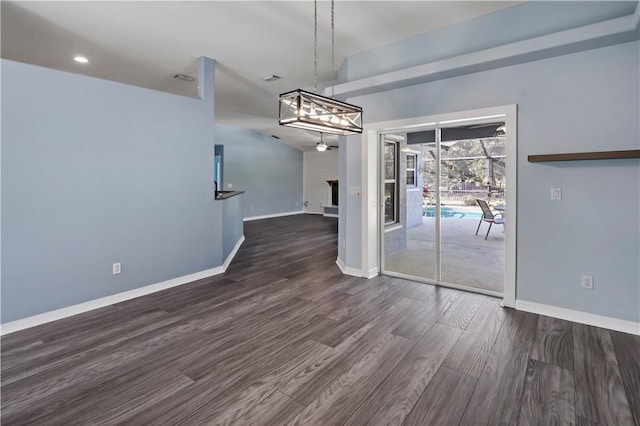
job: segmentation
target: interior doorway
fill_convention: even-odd
[[[362,209],[372,214],[371,205],[377,206],[375,230],[377,252],[368,251],[363,257],[363,264],[371,270],[371,256],[377,256],[377,266],[380,273],[501,297],[506,307],[515,305],[516,187],[516,105],[373,124],[365,131],[367,169],[363,175],[369,194],[363,194],[366,198],[379,200]],[[370,249],[372,227],[370,221],[365,226]]]

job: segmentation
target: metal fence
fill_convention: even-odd
[[[462,205],[473,206],[477,205],[476,200],[478,198],[486,200],[492,205],[499,205],[504,204],[504,188],[488,187],[482,187],[469,185],[460,190],[458,185],[455,189],[449,188],[441,188],[440,193],[441,203],[444,205]],[[424,202],[425,205],[435,205],[435,195],[433,191],[426,190],[423,190]]]

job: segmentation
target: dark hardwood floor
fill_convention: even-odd
[[[473,424],[541,425],[564,424],[639,425],[640,421],[640,337],[498,307],[498,299],[382,276],[369,280],[342,275],[335,263],[337,252],[336,219],[301,215],[245,223],[246,240],[227,273],[2,337],[2,425],[185,424],[307,424],[311,425],[352,424],[442,425]]]

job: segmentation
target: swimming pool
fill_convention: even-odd
[[[475,207],[453,206],[449,207],[447,206],[441,206],[441,218],[456,218],[475,219],[479,219],[482,217],[482,213],[479,207]],[[429,207],[423,208],[423,216],[430,217],[435,217],[435,206],[431,206]]]

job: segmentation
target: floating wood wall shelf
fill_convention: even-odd
[[[609,151],[593,152],[571,153],[554,154],[534,155],[528,155],[528,162],[541,162],[564,161],[589,160],[617,159],[640,158],[640,150],[622,150],[620,151]]]

